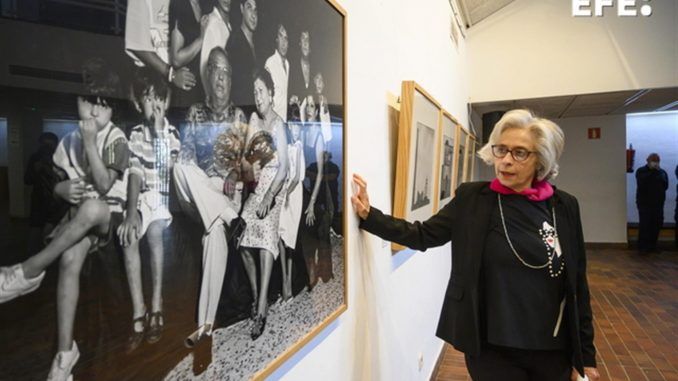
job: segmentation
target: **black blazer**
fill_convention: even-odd
[[[479,310],[479,271],[492,210],[497,207],[497,194],[490,189],[488,182],[463,183],[457,190],[455,198],[427,221],[410,223],[404,220],[385,215],[378,209],[371,207],[368,217],[359,224],[361,228],[387,240],[421,251],[452,241],[452,269],[436,334],[462,352],[473,355],[479,354],[481,347],[481,334]],[[583,375],[583,366],[596,367],[589,289],[586,276],[586,257],[578,203],[575,197],[557,189],[552,199],[555,210],[558,232],[566,268],[566,324],[569,329],[569,343],[574,367]]]

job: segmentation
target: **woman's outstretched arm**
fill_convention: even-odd
[[[443,245],[451,240],[453,227],[455,223],[456,198],[454,199],[433,216],[424,222],[417,221],[413,223],[384,214],[375,207],[370,207],[366,181],[360,176],[354,173],[353,182],[357,188],[351,199],[354,209],[361,219],[360,228],[389,241],[403,245],[413,249],[423,251],[429,248]]]

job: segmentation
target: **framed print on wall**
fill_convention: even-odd
[[[393,216],[410,220],[424,220],[430,217],[437,209],[438,197],[438,153],[436,147],[439,140],[440,106],[436,100],[414,81],[404,81],[402,85],[400,113],[394,203]],[[402,249],[401,245],[393,244],[392,248],[397,251]]]
[[[435,210],[437,201],[436,193],[437,183],[437,150],[430,147],[435,147],[438,140],[440,117],[440,105],[423,88],[413,81],[404,81],[402,85],[399,128],[398,126],[398,149],[396,171],[396,182],[393,215],[397,217],[412,220],[424,220],[431,216]]]
[[[46,379],[47,375],[86,380],[245,380],[266,378],[347,309],[347,289],[345,227],[347,82],[346,11],[334,0],[244,0],[240,2],[171,0],[40,1],[40,6],[16,6],[25,2],[3,2],[0,17],[0,66],[8,69],[0,78],[0,144],[0,189],[0,215],[4,238],[0,244],[0,328],[0,379]],[[8,292],[6,285],[24,276],[29,287]]]
[[[466,165],[466,157],[467,153],[466,151],[468,132],[459,124],[457,124],[456,142],[455,155],[455,162],[454,187],[455,189],[464,182],[464,178]]]
[[[475,154],[476,146],[476,139],[474,135],[469,133],[467,137],[466,145],[464,155],[464,165],[463,182],[467,182],[472,181],[473,175],[474,158]]]
[[[439,158],[439,186],[437,195],[438,199],[438,205],[436,210],[438,210],[451,201],[454,196],[455,190],[454,186],[455,158],[455,152],[456,136],[458,121],[449,113],[444,108],[441,112],[441,126],[440,139],[438,144]]]

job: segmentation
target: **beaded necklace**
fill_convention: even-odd
[[[509,236],[505,221],[500,193],[497,193],[500,215],[503,228],[507,241],[515,257],[525,266],[532,269],[542,269],[548,267],[550,276],[553,278],[557,277],[562,274],[564,267],[564,260],[560,260],[560,265],[558,269],[554,271],[553,264],[553,260],[556,254],[556,249],[558,240],[556,216],[554,207],[551,208],[553,221],[554,225],[553,230],[553,236],[554,242],[552,252],[548,255],[548,259],[546,263],[542,265],[533,265],[528,263],[518,254],[513,245]],[[548,243],[546,231],[540,230],[542,240],[545,244],[547,249],[547,253],[552,250],[549,243]]]

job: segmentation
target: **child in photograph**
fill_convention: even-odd
[[[124,252],[125,264],[133,307],[133,327],[127,345],[127,352],[137,349],[144,338],[151,344],[160,340],[164,322],[162,307],[163,254],[163,231],[170,224],[172,217],[169,211],[168,204],[171,169],[176,161],[180,148],[179,133],[175,127],[170,125],[165,115],[170,99],[168,84],[156,73],[147,69],[140,69],[133,87],[136,102],[144,117],[143,123],[132,128],[129,139],[130,159],[127,194],[127,206],[124,220],[117,230],[119,240]],[[144,301],[142,287],[139,242],[145,236],[150,247],[153,291],[150,315]]]
[[[128,142],[123,132],[111,122],[119,80],[117,75],[106,68],[103,60],[90,60],[84,66],[84,83],[90,95],[77,97],[79,128],[64,137],[60,142],[53,156],[54,163],[60,180],[53,188],[55,196],[70,204],[70,208],[50,236],[51,242],[42,250],[25,261],[10,267],[0,268],[0,303],[6,302],[37,289],[45,276],[45,269],[53,262],[59,258],[59,274],[57,288],[57,307],[58,351],[52,363],[48,380],[66,380],[71,376],[71,372],[80,355],[78,347],[73,338],[73,329],[79,294],[80,271],[88,253],[106,244],[110,240],[115,213],[121,214],[125,196],[123,174],[128,166]]]

